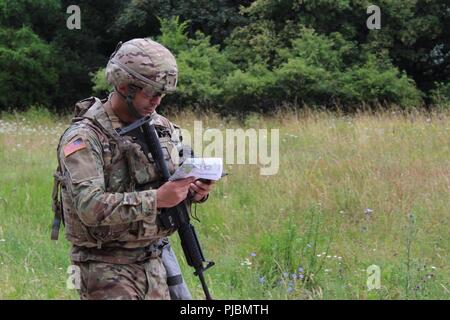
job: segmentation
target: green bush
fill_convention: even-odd
[[[212,46],[210,43],[210,37],[200,32],[196,32],[194,39],[188,38],[186,30],[189,21],[181,22],[178,17],[170,19],[160,19],[162,35],[156,40],[170,49],[176,57],[179,70],[179,80],[177,93],[167,99],[169,103],[176,104],[180,106],[191,105],[206,107],[218,106],[218,98],[222,91],[223,77],[236,68],[219,49],[218,45]]]
[[[179,78],[178,87],[176,93],[165,98],[166,104],[182,106],[192,106],[211,107],[219,105],[219,97],[223,90],[223,86],[224,76],[236,69],[236,68],[219,49],[219,47],[210,45],[210,38],[199,32],[196,33],[195,39],[188,38],[186,30],[189,22],[180,22],[177,17],[172,19],[160,19],[162,33],[156,40],[171,50],[176,57],[179,71]],[[101,69],[90,76],[94,84],[93,90],[97,93],[112,89],[105,79],[104,69]]]
[[[300,35],[291,41],[290,47],[276,47],[276,42],[272,34],[262,31],[267,30],[264,23],[248,28],[237,29],[228,41],[228,47],[224,50],[210,43],[210,38],[199,31],[194,38],[188,38],[186,30],[188,22],[180,22],[178,18],[160,19],[162,33],[156,40],[170,49],[176,55],[179,71],[178,92],[165,98],[166,105],[205,107],[218,110],[222,113],[233,113],[270,112],[285,104],[296,106],[309,105],[337,106],[347,109],[355,109],[362,105],[375,106],[392,103],[404,108],[415,107],[422,103],[421,93],[410,78],[393,66],[389,59],[381,54],[375,55],[363,49],[355,42],[345,40],[341,34],[336,32],[328,35],[317,34],[314,30],[303,27],[299,28]],[[109,89],[102,69],[92,75],[96,93]]]
[[[450,82],[446,82],[448,83],[437,83],[435,88],[431,91],[431,99],[434,105],[438,106],[440,108],[450,108]]]
[[[239,113],[262,112],[270,111],[271,101],[275,98],[270,96],[270,88],[274,87],[276,80],[273,72],[269,71],[264,65],[254,64],[245,72],[240,70],[236,70],[225,78],[223,85],[223,91],[221,98],[224,108],[220,111],[234,114]]]
[[[58,85],[58,72],[52,56],[54,53],[52,47],[44,41],[39,38],[32,30],[27,27],[23,27],[18,30],[4,28],[0,28],[0,82],[2,85],[0,88],[0,110],[11,108],[16,108],[23,109],[28,106],[39,104],[49,106],[51,101],[52,95],[56,90]]]
[[[278,50],[278,64],[271,70],[264,65],[256,64],[249,66],[247,71],[236,71],[225,80],[224,91],[224,101],[226,109],[239,112],[272,110],[283,103],[298,105],[310,104],[327,106],[336,105],[349,109],[358,107],[364,104],[375,105],[386,103],[393,103],[405,108],[416,106],[422,103],[421,94],[416,88],[414,82],[392,65],[386,58],[380,57],[364,52],[358,54],[358,48],[354,43],[344,40],[340,34],[336,33],[327,36],[315,34],[314,30],[303,28],[300,37],[293,40],[291,48],[283,48]],[[257,53],[254,59],[258,59]]]
[[[171,19],[159,18],[160,25],[161,25],[160,29],[161,35],[157,37],[156,41],[160,42],[162,44],[166,47],[177,57],[180,52],[189,50],[188,43],[188,38],[186,30],[189,25],[189,21],[180,22],[179,17],[175,17]]]
[[[94,96],[95,95],[100,95],[105,94],[108,92],[112,91],[113,87],[113,86],[108,83],[106,77],[105,68],[101,68],[96,71],[97,72],[90,73],[92,83],[94,84],[92,88]]]
[[[236,28],[230,36],[230,37],[225,40],[225,45],[224,52],[232,62],[238,65],[241,70],[246,70],[254,64],[269,66],[277,56],[276,51],[277,48],[281,47],[281,44],[276,32],[275,33],[273,23],[269,21],[257,21],[249,25]]]
[[[416,88],[413,80],[407,77],[405,73],[400,73],[398,69],[392,66],[382,67],[373,55],[370,55],[366,63],[349,68],[346,72],[342,73],[339,79],[339,89],[341,100],[344,104],[357,105],[365,104],[374,105],[388,103],[392,103],[405,108],[418,107],[422,102],[421,93]]]
[[[204,36],[202,33],[198,32],[195,39],[188,39],[187,43],[189,48],[179,53],[177,59],[179,70],[179,85],[176,96],[177,100],[181,105],[186,104],[191,105],[196,104],[208,107],[217,106],[218,102],[218,96],[222,93],[223,87],[223,77],[235,69],[234,65],[228,61],[225,55],[219,51],[218,46],[211,46],[209,37]]]

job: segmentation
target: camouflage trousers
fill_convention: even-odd
[[[162,263],[162,261],[159,257],[150,259],[144,262],[138,262],[134,264],[115,264],[91,261],[75,263],[80,267],[81,280],[79,293],[81,300],[169,300],[170,296],[167,282],[166,271]]]

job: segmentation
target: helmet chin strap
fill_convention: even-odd
[[[130,115],[136,119],[139,119],[143,117],[139,114],[134,106],[133,101],[136,91],[130,86],[128,86],[128,95],[126,96],[123,94],[115,87],[115,90],[119,95],[121,97],[126,101],[127,105],[127,110]]]

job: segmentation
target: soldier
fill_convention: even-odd
[[[171,299],[168,285],[180,285],[180,281],[169,283],[181,277],[167,278],[171,260],[178,266],[172,251],[165,255],[170,261],[164,266],[161,253],[169,247],[167,237],[175,230],[165,230],[159,224],[157,218],[161,208],[172,207],[187,198],[194,202],[204,202],[208,197],[213,185],[189,178],[160,184],[158,173],[149,155],[145,155],[136,138],[119,136],[114,130],[150,114],[155,124],[169,169],[173,173],[179,163],[178,155],[182,148],[180,128],[155,112],[164,95],[175,92],[178,74],[176,60],[170,51],[160,44],[149,39],[134,39],[117,46],[106,67],[107,81],[114,86],[114,90],[105,101],[92,97],[78,102],[75,107],[76,115],[71,125],[62,135],[57,149],[58,161],[53,194],[53,206],[55,217],[52,239],[58,239],[59,221],[64,221],[66,237],[72,244],[70,254],[72,263],[79,267],[81,277],[80,294],[81,299]],[[181,298],[191,297],[185,286],[181,294]],[[175,292],[171,298],[179,298]]]

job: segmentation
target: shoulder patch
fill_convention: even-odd
[[[67,157],[72,154],[78,151],[86,148],[86,144],[85,143],[81,137],[78,137],[78,138],[71,142],[67,144],[64,148],[64,156]]]

